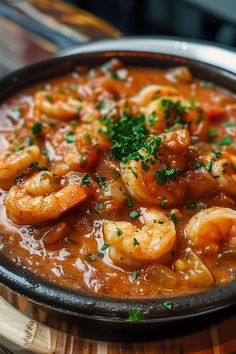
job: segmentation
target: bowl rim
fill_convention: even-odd
[[[163,323],[187,319],[213,312],[229,306],[236,303],[236,281],[215,287],[208,290],[190,294],[158,299],[151,298],[139,299],[123,299],[106,296],[101,296],[75,291],[50,282],[34,274],[15,263],[5,256],[1,255],[0,260],[0,283],[11,289],[14,292],[41,306],[77,317],[98,319],[100,321],[124,322],[128,325],[127,319],[129,311],[136,309],[140,309],[146,318],[138,323]],[[107,51],[107,46],[103,47],[103,43],[109,41],[102,41],[94,44],[99,46],[86,51],[86,45],[82,46],[83,51],[69,55],[65,55],[28,66],[12,73],[0,80],[0,90],[8,81],[13,85],[27,72],[31,73],[42,68],[52,68],[57,63],[64,62],[71,59],[79,59],[94,56],[99,56],[103,55],[107,59],[116,56],[124,55],[131,56],[137,53],[142,53],[148,56],[153,55],[154,57],[163,56],[173,60],[175,58],[180,59],[184,58],[199,65],[209,66],[224,76],[228,76],[236,80],[236,71],[226,70],[205,61],[199,61],[192,57],[184,57],[175,53],[166,55],[158,50],[143,51],[140,47],[140,42],[136,38],[136,44],[132,43],[133,39],[125,42],[130,44],[130,51],[126,48],[122,48],[122,39],[114,41],[114,47]],[[165,301],[170,301],[174,304],[171,311],[167,309],[163,305]],[[177,40],[167,39],[173,43]],[[155,40],[156,45],[161,43]],[[23,87],[27,86],[23,82]]]

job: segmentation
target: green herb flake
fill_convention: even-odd
[[[210,82],[204,80],[200,80],[199,83],[200,87],[203,88],[209,88],[213,87],[213,84]]]
[[[85,133],[85,138],[86,142],[90,144],[92,140],[91,138],[91,134],[88,132]]]
[[[143,171],[144,170],[146,172],[148,172],[150,168],[144,161],[141,161],[141,166]]]
[[[87,259],[89,262],[93,262],[97,260],[97,254],[91,254],[89,255],[88,255]]]
[[[76,126],[78,123],[78,121],[76,120],[71,120],[70,123],[70,125]]]
[[[216,129],[210,128],[208,130],[208,136],[212,138],[219,136],[218,135],[218,133]]]
[[[104,243],[100,250],[103,251],[107,250],[110,246],[109,244],[105,243]]]
[[[223,126],[226,127],[236,127],[236,123],[234,122],[226,122],[228,123],[224,123]]]
[[[198,207],[198,203],[196,202],[192,202],[190,201],[186,203],[185,206],[187,209],[196,209]]]
[[[215,158],[217,158],[221,156],[222,155],[221,151],[215,150],[213,151],[212,152]]]
[[[177,217],[174,211],[171,211],[170,214],[170,218],[175,224],[179,224],[181,222]]]
[[[28,146],[30,146],[34,145],[34,141],[32,137],[29,137],[28,142]]]
[[[45,98],[46,98],[48,102],[53,103],[54,101],[53,96],[51,95],[46,95]]]
[[[73,131],[71,130],[70,130],[66,132],[65,135],[65,139],[67,143],[74,143],[76,141],[76,137]]]
[[[100,187],[103,188],[104,188],[107,182],[107,181],[106,177],[102,176],[98,176],[97,179],[97,181]]]
[[[145,318],[141,310],[137,309],[133,309],[128,312],[128,317],[127,321],[131,322],[135,322],[144,320]]]
[[[205,165],[205,167],[210,173],[212,169],[212,160],[208,161]]]
[[[229,145],[232,143],[232,139],[228,136],[225,137],[220,140],[221,141],[216,142],[216,144],[220,146]]]
[[[162,199],[161,204],[160,204],[163,209],[166,209],[167,207],[167,205],[168,201],[166,197],[162,197]]]
[[[18,146],[13,148],[13,152],[17,152],[22,150],[26,147],[23,145],[22,146]]]
[[[169,301],[165,301],[163,304],[163,307],[168,310],[172,310],[174,306],[172,305],[174,304]]]
[[[82,108],[81,106],[77,106],[74,111],[76,113],[80,113]]]
[[[113,173],[115,177],[114,180],[115,182],[120,176],[120,172],[118,171],[119,170],[113,169]]]
[[[164,185],[165,184],[169,181],[171,180],[175,180],[176,179],[178,175],[180,170],[179,168],[176,169],[170,168],[169,167],[163,170],[157,170],[154,174],[155,179],[157,183]]]
[[[99,203],[95,202],[94,205],[95,209],[98,213],[102,211],[104,208],[105,207],[103,203]]]
[[[71,83],[68,85],[68,89],[73,92],[76,92],[77,88],[77,86],[75,84]]]
[[[146,117],[147,122],[150,127],[152,127],[156,124],[154,123],[157,123],[159,119],[155,111],[150,114],[152,115]]]
[[[84,175],[80,181],[80,184],[83,185],[89,185],[91,183],[90,178],[91,177],[87,174],[85,175]]]
[[[133,244],[134,246],[138,246],[140,244],[138,240],[135,238],[133,238]]]
[[[134,219],[139,217],[140,216],[140,212],[136,210],[132,210],[132,212],[131,210],[129,214],[130,218]]]
[[[201,161],[197,161],[193,166],[193,168],[199,168],[203,166],[203,163]]]
[[[134,204],[133,200],[131,199],[126,198],[125,202],[126,202],[127,207],[132,207]]]
[[[33,135],[38,135],[42,134],[43,128],[43,124],[41,122],[37,122],[32,126],[31,130]]]
[[[123,232],[121,229],[117,228],[117,236],[121,236]]]

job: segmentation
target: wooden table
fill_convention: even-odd
[[[17,311],[0,297],[0,353],[20,353],[24,354],[31,353],[49,354],[53,353],[60,354],[145,354],[183,354],[187,353],[216,354],[223,354],[236,353],[236,314],[232,312],[232,316],[208,328],[196,332],[190,335],[181,336],[173,339],[158,340],[155,342],[119,344],[90,341],[62,333],[34,321]],[[42,11],[42,21],[54,31],[46,38],[40,35],[40,27],[37,33],[30,30],[14,20],[14,13],[7,16],[1,12],[1,5],[5,1],[0,1],[0,76],[21,66],[53,56],[56,51],[72,44],[82,43],[94,38],[118,37],[121,32],[90,14],[66,5],[60,1],[42,0],[38,1],[32,0],[25,1],[21,0],[16,0],[14,10],[27,15],[31,20],[37,17],[37,11]],[[4,288],[0,288],[0,295],[3,294]]]

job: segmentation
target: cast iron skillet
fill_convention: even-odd
[[[14,292],[30,301],[30,316],[56,328],[91,338],[115,340],[139,340],[158,335],[178,333],[180,328],[189,328],[195,323],[197,318],[203,317],[206,324],[209,318],[216,319],[207,315],[236,304],[236,281],[214,288],[208,291],[190,295],[174,297],[170,300],[174,306],[171,311],[164,308],[163,303],[166,299],[140,299],[136,300],[120,299],[84,294],[55,285],[29,272],[5,257],[0,253],[0,282]],[[230,66],[236,64],[236,55],[227,49],[213,47],[208,44],[196,44],[175,39],[135,39],[131,38],[97,43],[85,46],[78,50],[72,55],[67,55],[29,66],[15,72],[0,80],[0,100],[2,101],[11,95],[25,87],[40,81],[72,71],[78,65],[94,66],[99,65],[114,57],[120,58],[127,65],[158,67],[166,68],[181,65],[187,65],[194,75],[202,79],[211,81],[218,85],[236,92],[236,77],[234,68]],[[127,321],[129,310],[140,309],[146,318],[142,321],[133,323]],[[202,49],[202,56],[198,51]],[[214,59],[210,54],[214,52]],[[43,312],[43,316],[38,315]]]

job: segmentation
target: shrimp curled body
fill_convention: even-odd
[[[157,261],[161,262],[173,249],[176,237],[176,232],[174,224],[165,214],[157,209],[151,208],[141,212],[141,216],[144,226],[140,229],[138,228],[131,223],[118,221],[117,222],[106,220],[103,226],[103,232],[105,241],[110,245],[109,254],[110,257],[114,263],[130,265],[139,265],[151,261]]]
[[[85,189],[75,182],[68,185],[62,188],[53,174],[47,171],[42,171],[37,173],[31,177],[24,183],[18,186],[16,185],[11,188],[5,200],[5,204],[8,217],[15,223],[20,225],[45,222],[56,219],[62,215],[65,212],[83,201],[87,195]]]
[[[26,148],[20,151],[11,154],[8,150],[0,155],[0,187],[6,190],[10,188],[14,181],[17,175],[25,170],[33,163],[38,162],[38,166],[44,166],[47,164],[47,160],[45,156],[41,155],[39,147],[35,145]]]
[[[185,228],[185,234],[192,242],[195,246],[199,248],[203,248],[212,245],[219,245],[223,241],[228,241],[229,245],[235,243],[236,239],[236,211],[229,208],[219,207],[212,207],[207,209],[206,209],[199,212],[192,217],[188,223]]]

